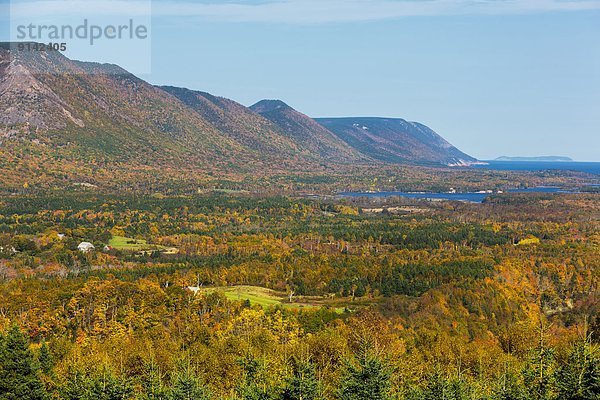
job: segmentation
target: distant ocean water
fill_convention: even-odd
[[[600,162],[550,162],[508,161],[486,161],[490,165],[478,165],[474,168],[496,170],[529,171],[557,170],[568,171],[577,171],[591,174],[600,175]],[[484,199],[492,195],[491,193],[474,192],[460,193],[420,193],[396,191],[389,192],[352,192],[338,193],[343,197],[367,197],[371,198],[395,196],[399,196],[418,199],[463,201],[479,203],[484,201]],[[556,187],[535,187],[524,189],[514,189],[505,191],[505,193],[576,193],[569,190]],[[598,186],[595,184],[590,184],[590,186]]]
[[[393,191],[394,192],[350,192],[340,193],[339,195],[343,197],[365,197],[372,198],[398,196],[417,199],[438,200],[467,201],[466,202],[482,203],[486,197],[492,196],[492,193],[471,192],[463,193],[421,193]],[[554,187],[535,187],[537,188],[519,189],[508,190],[506,193],[570,193],[572,192]]]
[[[497,170],[524,171],[562,170],[565,171],[576,171],[593,174],[600,175],[600,162],[551,162],[529,161],[484,161],[490,164],[488,165],[480,165],[474,166],[475,168]]]

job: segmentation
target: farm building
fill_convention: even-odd
[[[78,246],[78,250],[84,253],[87,253],[92,251],[95,249],[94,245],[88,242],[81,242]]]

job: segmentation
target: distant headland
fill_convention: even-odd
[[[575,161],[572,158],[564,156],[548,156],[526,157],[518,157],[502,156],[495,159],[494,161],[508,161],[539,162],[571,162]]]

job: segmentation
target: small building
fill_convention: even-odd
[[[66,235],[64,234],[58,233],[57,236],[59,240],[63,240],[64,239]]]
[[[95,248],[92,243],[86,242],[81,242],[78,246],[78,250],[84,253],[87,253],[92,251],[96,249]]]
[[[107,246],[104,246],[103,251],[105,252],[109,252],[114,250],[115,249],[111,246],[109,245],[105,245]]]

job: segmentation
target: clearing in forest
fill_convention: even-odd
[[[329,305],[320,298],[305,298],[301,297],[290,303],[286,293],[272,290],[267,288],[255,286],[229,286],[227,287],[208,287],[201,290],[205,293],[219,292],[223,293],[228,300],[235,301],[244,301],[248,300],[252,305],[257,304],[263,307],[279,306],[290,309],[313,308],[318,308]],[[340,313],[344,312],[344,308],[337,307],[335,310]]]

